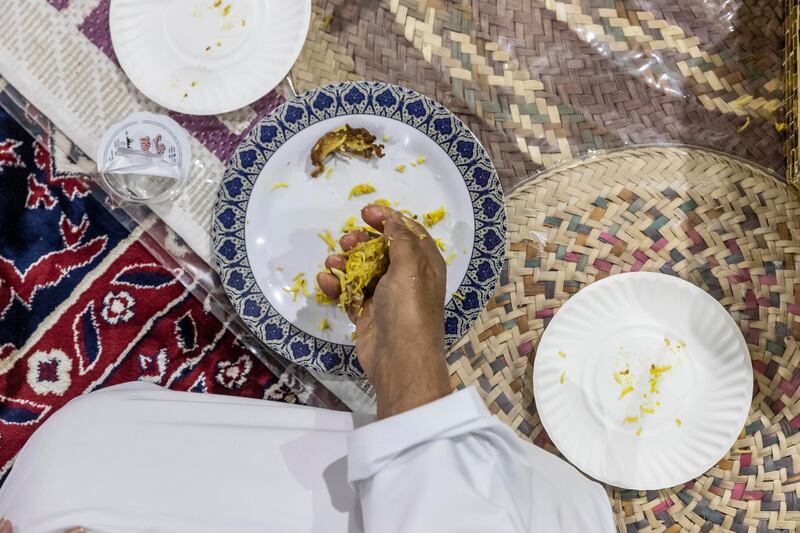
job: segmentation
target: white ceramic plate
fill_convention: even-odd
[[[354,354],[351,323],[339,308],[317,304],[314,299],[287,293],[296,275],[303,273],[312,292],[316,273],[321,270],[328,250],[319,234],[327,230],[337,240],[348,217],[360,218],[360,208],[380,198],[388,200],[396,209],[407,209],[420,216],[444,206],[448,214],[429,231],[444,244],[443,255],[451,261],[447,271],[447,297],[444,326],[446,346],[451,345],[465,333],[493,292],[502,266],[506,220],[500,181],[485,150],[465,125],[443,106],[409,89],[377,82],[349,82],[322,87],[297,96],[277,109],[252,130],[233,155],[221,184],[213,221],[212,236],[219,273],[229,298],[251,330],[269,346],[296,363],[322,372],[359,376],[363,373]],[[369,129],[386,148],[382,159],[338,158],[327,164],[333,171],[312,179],[309,152],[320,136],[345,124]],[[366,183],[376,188],[375,193],[349,198],[353,186]],[[321,319],[327,319],[331,329],[320,330]],[[405,164],[405,172],[394,170]],[[283,182],[289,187],[273,188]]]
[[[623,488],[651,490],[674,486],[694,478],[711,468],[726,454],[743,428],[751,402],[753,377],[750,357],[742,334],[726,310],[706,292],[679,278],[655,273],[631,273],[612,276],[583,289],[565,303],[547,327],[537,350],[533,372],[535,403],[546,431],[561,453],[577,467],[598,480]],[[621,395],[628,386],[634,389]]]
[[[341,228],[348,217],[354,216],[361,225],[360,209],[375,199],[388,199],[398,209],[404,208],[420,215],[445,205],[448,215],[430,230],[431,236],[442,239],[446,246],[444,255],[453,257],[447,276],[447,302],[458,289],[470,261],[475,230],[472,203],[463,179],[454,164],[432,139],[412,127],[385,117],[362,115],[331,118],[309,126],[290,139],[267,162],[253,188],[246,215],[245,242],[254,277],[274,308],[285,318],[310,335],[321,336],[335,343],[353,345],[351,335],[354,328],[346,314],[330,306],[321,306],[305,298],[294,299],[283,289],[292,285],[292,278],[301,271],[312,284],[314,275],[322,269],[328,248],[318,234],[327,228],[336,241],[342,235]],[[329,165],[333,170],[329,177],[310,178],[309,150],[322,135],[345,124],[367,128],[385,145],[385,158],[369,161],[359,158],[333,160]],[[349,190],[360,183],[371,183],[376,189],[375,193],[348,199]],[[324,317],[332,326],[328,333],[319,332],[319,323]],[[428,157],[424,164],[412,168],[411,163],[421,156]],[[271,189],[278,181],[290,184],[289,188]],[[407,169],[401,174],[392,169],[403,163]],[[384,134],[390,140],[382,142]]]
[[[157,103],[172,110],[188,114],[205,115],[228,112],[252,103],[275,87],[288,72],[301,50],[308,30],[311,6],[311,0],[142,0],[112,0],[110,8],[110,31],[115,52],[124,71],[140,91]]]

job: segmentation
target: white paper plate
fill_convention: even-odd
[[[228,112],[250,104],[273,89],[287,73],[300,53],[308,30],[311,6],[311,0],[136,0],[112,0],[110,8],[110,31],[115,52],[124,71],[140,91],[157,103],[172,110],[188,114],[205,115]]]
[[[750,357],[743,336],[729,314],[714,298],[692,284],[675,277],[654,273],[619,274],[589,285],[567,301],[548,326],[537,349],[533,373],[535,402],[543,424],[554,444],[569,461],[595,479],[623,488],[650,490],[674,486],[695,478],[710,468],[726,454],[741,431],[751,403],[753,377]],[[651,391],[651,365],[664,370],[656,381],[657,394]],[[629,379],[635,390],[619,398]],[[627,369],[630,377],[619,375],[621,385],[614,375]],[[638,418],[624,423],[626,417]]]

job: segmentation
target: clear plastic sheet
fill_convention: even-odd
[[[333,409],[347,409],[342,402],[305,370],[290,363],[265,348],[261,342],[251,334],[232,309],[218,278],[211,267],[196,254],[162,221],[145,205],[137,202],[115,201],[101,185],[95,164],[61,133],[40,113],[12,88],[4,85],[0,77],[0,105],[41,143],[51,138],[56,149],[60,150],[92,180],[91,194],[130,232],[140,227],[145,230],[139,242],[195,296],[206,308],[232,331],[243,345],[293,392],[298,399],[308,405]]]

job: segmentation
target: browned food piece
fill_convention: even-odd
[[[310,155],[311,162],[315,167],[311,174],[314,178],[319,175],[325,170],[325,162],[329,155],[337,151],[360,156],[370,160],[374,156],[383,157],[383,144],[374,144],[376,137],[364,128],[351,128],[348,124],[324,134],[316,143],[312,149]]]

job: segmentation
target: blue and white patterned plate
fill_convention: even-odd
[[[377,82],[350,82],[325,86],[294,98],[275,110],[249,133],[232,157],[220,187],[214,215],[212,236],[218,270],[230,300],[251,330],[269,346],[288,359],[316,371],[362,377],[351,337],[352,325],[341,310],[314,302],[313,280],[329,250],[319,234],[328,231],[337,240],[347,218],[357,216],[362,206],[383,197],[396,207],[420,214],[445,206],[447,216],[429,230],[444,248],[443,255],[449,260],[445,319],[446,345],[450,346],[466,332],[492,294],[501,271],[505,242],[506,218],[500,182],[488,155],[469,129],[442,105],[410,89]],[[385,147],[384,159],[338,158],[329,165],[330,171],[317,178],[310,178],[309,150],[323,134],[344,124],[369,129]],[[349,198],[352,186],[368,182],[378,190],[373,194]],[[311,297],[289,292],[300,273],[307,281]],[[331,326],[327,329],[320,327],[323,319]]]

